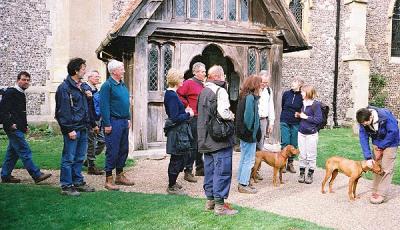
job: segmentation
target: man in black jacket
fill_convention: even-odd
[[[26,108],[26,98],[25,91],[29,86],[31,78],[29,73],[23,71],[18,74],[17,78],[17,82],[15,86],[7,89],[2,98],[0,106],[1,108],[0,113],[0,117],[3,122],[3,127],[9,139],[9,143],[4,161],[2,166],[1,177],[3,183],[20,183],[20,179],[13,177],[11,174],[18,159],[21,159],[25,169],[27,170],[36,183],[38,183],[50,177],[52,175],[48,173],[42,173],[38,167],[34,163],[32,159],[32,153],[30,147],[25,139],[25,135],[28,131]]]
[[[85,73],[86,65],[84,60],[80,58],[75,58],[70,60],[67,67],[68,71],[68,77],[61,83],[57,89],[55,97],[56,101],[56,106],[55,117],[60,126],[64,141],[64,146],[62,154],[60,176],[61,190],[62,188],[61,195],[79,196],[81,192],[93,192],[94,188],[88,186],[85,182],[81,172],[83,163],[85,159],[88,145],[87,129],[90,123],[90,120],[88,112],[88,107],[85,93],[81,89],[82,79]]]

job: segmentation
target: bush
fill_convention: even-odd
[[[386,77],[380,74],[372,74],[370,75],[369,94],[369,104],[373,106],[380,107],[385,107],[385,101],[387,97],[387,93],[382,91],[387,84]]]

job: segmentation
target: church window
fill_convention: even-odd
[[[267,51],[269,50],[265,49],[260,52],[260,70],[268,70],[268,55]]]
[[[391,56],[396,57],[400,57],[400,0],[397,0],[395,4],[393,13],[392,22],[392,33],[391,52]]]
[[[177,0],[175,1],[176,3],[176,9],[175,7],[176,12],[176,16],[179,17],[184,17],[185,15],[185,4],[186,0]]]
[[[158,76],[159,56],[159,51],[157,45],[151,43],[148,56],[148,83],[149,91],[157,91],[158,89]]]
[[[257,58],[256,51],[254,48],[250,48],[248,51],[248,74],[249,76],[256,73],[257,70],[256,69]]]
[[[224,0],[215,0],[215,16],[216,20],[223,20],[224,18]]]
[[[172,52],[171,45],[167,44],[163,46],[163,56],[164,64],[163,62],[164,67],[163,69],[164,85],[164,89],[168,88],[167,87],[167,75],[168,71],[172,66]]]
[[[303,12],[303,7],[301,1],[302,0],[292,0],[289,5],[289,8],[294,16],[296,20],[296,21],[300,28],[302,28]]]
[[[236,0],[228,0],[229,2],[229,7],[228,5],[229,9],[228,8],[229,15],[229,21],[235,21],[236,19]]]
[[[190,0],[190,17],[193,18],[198,18],[198,0]]]
[[[244,21],[248,21],[248,17],[249,5],[249,0],[240,0],[241,4],[241,20]]]
[[[211,17],[211,0],[203,0],[203,18],[206,19],[210,19]]]

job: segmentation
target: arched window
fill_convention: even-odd
[[[270,69],[267,67],[269,67],[268,62],[268,51],[269,50],[265,49],[260,52],[260,71],[262,70],[266,70]]]
[[[215,0],[215,19],[218,20],[224,20],[224,0]]]
[[[249,76],[256,73],[257,70],[256,69],[257,58],[256,51],[254,48],[250,48],[248,51],[248,74]]]
[[[190,18],[198,18],[198,0],[190,0]]]
[[[241,11],[240,9],[241,15],[241,20],[244,21],[248,21],[248,17],[249,5],[249,0],[240,0],[241,5],[240,3]]]
[[[391,56],[396,57],[400,57],[400,0],[397,0],[393,11],[392,24],[392,35],[391,52]]]
[[[158,76],[159,56],[159,51],[157,45],[151,43],[148,56],[148,90],[151,91],[157,91],[158,89]]]
[[[203,0],[203,19],[210,19],[211,17],[211,0]]]
[[[164,90],[168,89],[167,88],[167,78],[166,78],[168,71],[172,66],[172,52],[171,45],[167,44],[163,46],[163,61],[164,59],[163,67],[164,85]]]
[[[229,1],[228,10],[228,15],[229,13],[228,17],[229,21],[235,21],[236,19],[236,0],[227,0]]]
[[[300,28],[302,28],[302,21],[303,7],[301,3],[301,0],[292,0],[289,4],[289,8],[294,16],[296,20],[296,21]]]
[[[176,1],[175,11],[176,17],[184,17],[185,15],[185,4],[186,0],[176,0],[175,3]]]

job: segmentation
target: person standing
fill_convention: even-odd
[[[298,131],[300,123],[300,118],[294,116],[296,112],[300,112],[303,105],[303,99],[301,95],[301,88],[305,82],[300,78],[294,78],[291,83],[291,89],[283,93],[282,98],[282,109],[280,117],[281,143],[281,149],[285,148],[287,145],[291,145],[298,149]],[[286,170],[292,173],[297,173],[293,165],[294,156],[288,158],[287,166],[284,168],[283,172],[286,172]]]
[[[135,183],[124,175],[123,169],[125,165],[129,150],[129,143],[128,139],[130,126],[130,98],[128,90],[122,79],[125,72],[123,63],[116,60],[111,60],[107,66],[110,76],[100,89],[100,109],[102,117],[102,121],[104,129],[106,145],[106,163],[105,167],[106,177],[105,188],[109,190],[119,190],[119,187],[115,185],[120,185],[131,186]],[[115,184],[114,184],[112,172],[116,168],[116,173]]]
[[[64,143],[61,161],[60,179],[61,187],[61,193],[64,195],[75,196],[79,196],[81,192],[95,192],[94,188],[87,185],[81,172],[83,163],[87,149],[87,130],[90,123],[90,119],[88,113],[88,107],[86,97],[84,93],[81,89],[82,80],[86,72],[86,61],[81,58],[72,58],[67,65],[68,74],[67,78],[58,86],[55,97],[56,103],[55,117],[61,129],[63,136]]]
[[[226,85],[224,72],[221,66],[216,65],[210,68],[208,72],[208,79],[203,90],[201,92],[198,99],[198,118],[197,122],[198,142],[199,152],[204,153],[204,172],[205,174],[203,187],[207,198],[205,209],[208,211],[214,210],[215,215],[233,215],[238,213],[223,201],[228,198],[231,183],[232,171],[233,135],[225,140],[217,142],[208,134],[207,125],[210,120],[210,111],[217,111],[218,116],[222,119],[232,121],[234,120],[234,115],[230,110],[229,96],[226,90]],[[216,104],[211,102],[216,100]]]
[[[169,183],[166,191],[170,194],[183,195],[184,193],[182,186],[176,183],[179,174],[184,168],[185,155],[190,154],[193,140],[191,129],[187,121],[194,116],[193,110],[189,107],[185,109],[176,92],[178,87],[182,86],[183,78],[183,73],[173,68],[168,71],[167,78],[167,83],[168,87],[164,96],[164,104],[166,113],[168,117],[164,128],[167,138],[167,144],[166,153],[171,155],[168,170]]]
[[[99,92],[98,91],[97,86],[100,82],[100,76],[98,70],[92,70],[86,74],[87,78],[87,83],[82,83],[81,89],[85,91],[88,105],[88,109],[90,118],[93,124],[92,125],[93,129],[89,131],[88,136],[88,143],[87,158],[84,163],[88,168],[88,175],[102,175],[105,173],[96,167],[95,162],[97,155],[101,154],[105,146],[104,133],[101,128],[100,115],[96,113],[94,97],[98,96]]]
[[[1,177],[2,183],[20,183],[21,180],[11,175],[17,161],[20,158],[25,168],[33,179],[35,183],[38,183],[49,178],[52,174],[48,173],[42,173],[38,167],[34,164],[30,147],[25,138],[25,135],[29,130],[27,122],[26,103],[26,97],[25,90],[29,88],[31,79],[30,73],[23,71],[17,75],[17,81],[14,87],[9,87],[4,93],[0,105],[1,108],[0,113],[0,118],[3,122],[3,128],[9,140],[9,142],[6,153],[1,172]]]
[[[392,180],[394,167],[397,155],[397,150],[400,143],[400,136],[398,124],[396,117],[392,113],[392,112],[385,108],[378,108],[370,106],[372,107],[359,109],[356,114],[356,118],[359,125],[359,137],[360,143],[364,157],[369,165],[372,165],[373,157],[368,140],[371,138],[373,147],[375,154],[375,160],[380,163],[385,175],[378,175],[374,174],[372,193],[369,201],[374,204],[379,204],[384,202]]]
[[[193,165],[196,161],[196,169],[195,176],[204,176],[204,165],[202,155],[198,150],[197,135],[197,122],[198,114],[197,107],[198,97],[200,93],[204,87],[203,82],[205,78],[206,74],[206,70],[204,64],[200,62],[195,62],[192,69],[194,76],[184,82],[182,86],[178,88],[177,92],[182,102],[186,108],[189,107],[194,111],[194,115],[189,121],[190,126],[192,130],[193,137],[193,144],[192,148],[193,150],[191,154],[187,155],[184,172],[184,179],[190,182],[197,182],[197,180],[193,174]]]
[[[251,170],[255,163],[256,145],[259,140],[260,142],[261,136],[260,121],[258,108],[262,78],[256,75],[254,75],[246,78],[241,89],[239,102],[236,114],[237,115],[236,124],[236,134],[240,140],[241,157],[240,159],[238,173],[238,191],[242,193],[254,194],[258,192],[254,187],[250,186],[250,178]]]
[[[306,85],[301,88],[301,93],[303,100],[303,106],[300,113],[296,112],[294,116],[301,119],[298,134],[298,145],[300,153],[299,156],[299,167],[300,173],[298,178],[298,182],[301,183],[311,184],[313,181],[313,174],[316,167],[317,154],[318,138],[318,126],[322,121],[323,117],[322,116],[321,103],[315,100],[314,100],[317,94],[315,88],[310,85]],[[307,178],[305,175],[306,167],[308,169]]]
[[[261,70],[259,75],[262,79],[260,92],[259,107],[260,126],[261,130],[261,140],[257,144],[257,150],[264,150],[264,144],[265,138],[267,133],[272,133],[273,128],[275,119],[275,114],[273,98],[273,93],[269,86],[270,76],[269,72],[265,70]]]

